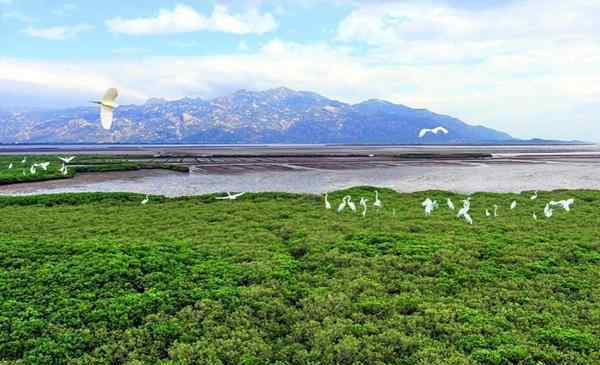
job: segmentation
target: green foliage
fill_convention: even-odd
[[[57,156],[51,155],[28,155],[25,163],[22,163],[23,156],[14,156],[6,155],[0,157],[0,185],[28,182],[41,181],[69,178],[73,177],[76,173],[97,172],[124,171],[146,169],[167,169],[182,172],[188,172],[190,167],[159,162],[154,162],[149,156],[108,156],[80,155],[68,165],[68,173],[64,176],[60,171],[63,162]],[[36,174],[31,174],[29,169],[33,163],[50,162],[47,172],[38,167]],[[12,168],[8,167],[12,164]]]
[[[474,194],[472,202],[473,227],[455,218],[454,213],[443,206],[427,219],[419,203],[428,196],[442,202],[449,196],[459,205],[460,195],[437,191],[407,194],[380,189],[384,210],[370,209],[367,217],[325,210],[319,196],[276,193],[248,194],[235,201],[217,201],[213,195],[172,199],[151,196],[149,205],[141,206],[142,195],[95,193],[0,197],[0,364],[316,364],[510,364],[600,364],[600,218],[600,191],[543,191],[535,202],[526,194]],[[556,210],[553,219],[531,219],[532,210],[541,211],[546,201],[575,197],[573,211]],[[330,200],[337,204],[344,195],[372,197],[374,187],[359,187],[330,194]],[[499,204],[499,218],[485,218],[484,209]],[[513,199],[520,204],[516,210],[507,209]]]

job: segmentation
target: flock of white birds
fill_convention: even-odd
[[[39,162],[33,163],[28,167],[30,168],[22,167],[22,175],[27,177],[27,170],[30,175],[37,175],[39,169],[47,171],[51,164],[50,160],[45,162]],[[62,161],[62,165],[59,172],[64,176],[68,175],[68,164],[75,159],[75,156],[71,156],[69,157],[58,157],[58,159]],[[25,157],[20,161],[21,165],[27,165],[27,157]],[[8,166],[8,169],[11,170],[15,168],[15,164],[11,162]]]
[[[552,200],[546,204],[543,213],[546,218],[552,217],[554,209],[561,208],[568,212],[571,210],[571,206],[575,203],[575,199],[571,198],[570,199],[557,201]],[[470,214],[471,208],[471,197],[462,200],[463,205],[458,211],[456,217],[463,220],[467,223],[472,225],[474,222]],[[350,195],[345,195],[337,209],[338,214],[342,212],[348,207],[353,213],[357,213],[357,208]],[[439,208],[438,201],[427,198],[420,204],[424,209],[425,216],[431,216],[435,209]],[[365,217],[368,209],[367,205],[368,199],[361,196],[359,204],[362,208],[361,216]],[[485,217],[498,217],[498,205],[493,205],[493,211],[488,208],[485,209]],[[372,205],[379,209],[383,207],[382,201],[380,200],[378,191],[375,191],[375,201]],[[332,209],[327,192],[324,196],[325,209]],[[446,203],[449,210],[456,210],[454,202],[448,197]],[[518,205],[516,201],[512,201],[510,205],[511,210],[517,209]],[[532,201],[538,198],[537,190],[530,198]],[[532,219],[538,220],[536,212],[532,212]]]

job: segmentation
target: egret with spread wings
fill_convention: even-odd
[[[92,103],[99,104],[100,106],[101,123],[103,128],[107,130],[111,129],[113,118],[113,110],[119,106],[115,101],[119,94],[117,88],[111,88],[106,91],[101,101],[92,101]]]

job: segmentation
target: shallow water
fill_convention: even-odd
[[[0,187],[0,194],[28,194],[95,191],[100,192],[132,192],[162,195],[171,197],[230,191],[245,191],[252,192],[277,191],[307,193],[320,193],[360,185],[368,185],[391,188],[401,192],[410,192],[435,189],[467,193],[480,191],[493,192],[517,192],[530,190],[581,189],[600,189],[600,163],[546,161],[535,163],[511,163],[501,164],[473,163],[457,165],[404,165],[395,167],[354,170],[338,170],[266,171],[236,175],[219,175],[189,174],[157,170],[91,174],[81,174],[72,179],[47,182],[22,184]]]

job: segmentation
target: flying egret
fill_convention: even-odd
[[[106,91],[101,101],[93,101],[91,102],[100,105],[101,123],[103,128],[107,130],[111,129],[113,118],[113,110],[119,106],[115,101],[119,94],[117,88],[111,88]]]
[[[512,210],[516,208],[517,206],[517,202],[515,201],[514,200],[511,204],[510,209]]]
[[[368,199],[361,197],[359,204],[363,209],[362,214],[363,217],[365,217],[367,212],[367,205]]]
[[[150,195],[146,194],[145,199],[141,201],[142,206],[143,205],[146,205],[149,201],[149,196]]]
[[[324,199],[325,201],[325,208],[327,209],[331,209],[332,207],[329,201],[328,200],[328,193],[325,193]]]
[[[553,209],[550,206],[550,204],[546,204],[545,208],[544,209],[544,214],[546,218],[548,218],[552,217],[553,213]]]
[[[12,169],[13,167],[13,163],[10,163],[8,167],[8,169]]]
[[[447,205],[449,209],[454,210],[455,210],[455,208],[454,204],[450,198],[447,198]]]
[[[347,203],[350,209],[355,213],[357,212],[357,209],[355,203],[350,199],[352,199],[351,196],[347,196]]]
[[[57,157],[66,164],[69,164],[72,160],[76,158],[76,156],[72,156],[68,157]]]
[[[373,206],[377,207],[378,208],[382,208],[382,203],[380,199],[379,198],[378,191],[375,191],[375,200],[373,204]]]
[[[537,190],[533,193],[535,194],[531,196],[530,199],[532,200],[536,200],[538,197],[538,192]]]
[[[419,132],[419,138],[422,138],[427,135],[427,133],[437,134],[440,133],[444,134],[448,134],[448,130],[445,128],[441,126],[431,129],[421,129]]]
[[[214,199],[221,200],[235,200],[246,193],[247,192],[243,192],[236,194],[232,194],[229,192],[227,192],[227,196],[221,197],[217,197]]]
[[[344,197],[343,197],[342,201],[338,207],[337,210],[338,213],[340,213],[346,208],[347,204],[346,202],[347,196],[346,196]]]
[[[497,213],[498,205],[495,204],[494,206],[493,215],[495,217],[497,217]]]

